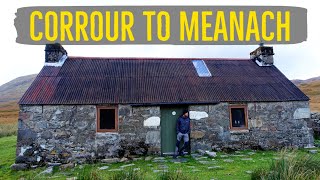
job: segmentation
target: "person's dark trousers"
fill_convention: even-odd
[[[176,156],[178,155],[182,155],[184,154],[184,150],[188,147],[189,143],[189,137],[188,133],[184,134],[183,135],[180,131],[177,135],[176,150],[175,148],[174,158],[178,157]],[[180,143],[182,138],[184,142],[184,144],[183,146],[180,150],[179,147]]]

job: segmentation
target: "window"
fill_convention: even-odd
[[[197,72],[199,77],[210,77],[212,76],[204,61],[202,60],[194,60],[192,61],[195,68]]]
[[[230,117],[230,128],[233,129],[247,129],[248,125],[247,124],[247,107],[243,105],[238,105],[240,106],[231,106],[229,107]]]
[[[118,111],[116,107],[97,107],[97,132],[117,132],[118,130]]]

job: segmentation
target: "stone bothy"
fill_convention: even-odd
[[[274,52],[267,48],[258,47],[263,50],[257,56],[250,59],[198,58],[118,58],[68,57],[66,52],[61,45],[47,45],[45,65],[34,81],[19,102],[20,108],[18,124],[17,155],[16,162],[34,164],[55,162],[66,163],[73,161],[93,161],[105,158],[153,154],[160,155],[173,154],[176,136],[175,128],[176,120],[184,109],[188,109],[191,121],[191,138],[190,151],[202,150],[245,149],[270,149],[286,147],[303,147],[313,145],[312,130],[308,128],[305,120],[310,119],[309,98],[284,76],[270,61]],[[262,67],[256,63],[267,59]]]

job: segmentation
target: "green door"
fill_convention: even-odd
[[[163,106],[165,107],[161,107],[161,151],[163,155],[171,155],[173,154],[175,150],[176,138],[176,123],[178,118],[182,115],[183,111],[187,107],[175,106]]]

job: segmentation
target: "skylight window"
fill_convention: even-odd
[[[210,77],[212,76],[204,61],[202,60],[194,60],[192,61],[195,68],[197,72],[199,77]]]

